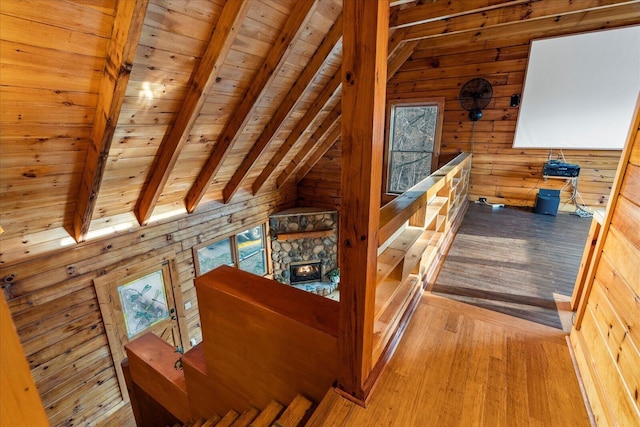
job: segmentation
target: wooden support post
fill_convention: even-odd
[[[339,347],[341,364],[338,381],[341,390],[363,404],[372,386],[367,381],[372,370],[372,347],[375,301],[376,273],[382,165],[387,64],[389,5],[389,0],[362,1],[358,0],[344,0],[342,111],[342,157],[340,233],[341,301]]]

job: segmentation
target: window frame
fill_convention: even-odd
[[[445,97],[424,97],[407,100],[388,100],[386,107],[385,138],[385,148],[383,157],[384,161],[383,167],[382,186],[382,195],[397,195],[402,193],[392,192],[389,190],[391,174],[391,151],[392,146],[391,133],[392,115],[396,106],[397,107],[426,106],[436,106],[437,110],[436,129],[434,137],[434,143],[431,162],[431,174],[435,172],[438,168],[440,153],[441,138],[443,125]]]
[[[229,244],[233,266],[240,269],[240,258],[238,242],[238,236],[246,231],[256,227],[261,227],[262,231],[262,235],[261,239],[262,243],[262,250],[264,251],[265,273],[261,276],[266,277],[271,276],[272,268],[267,237],[268,232],[267,223],[258,223],[260,224],[255,224],[241,230],[223,234],[216,236],[216,238],[192,247],[192,251],[193,255],[195,272],[196,277],[206,273],[201,272],[200,259],[198,253],[199,250],[208,246],[229,238]]]

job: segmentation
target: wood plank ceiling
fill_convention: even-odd
[[[0,182],[2,189],[0,224],[4,228],[3,245],[19,245],[42,234],[84,240],[89,231],[127,222],[147,223],[156,215],[191,212],[206,204],[213,205],[298,183],[340,136],[342,36],[341,0],[140,0],[135,2],[124,0],[4,0],[0,7],[0,126]],[[639,1],[601,0],[485,0],[449,1],[399,0],[391,2],[388,77],[392,77],[417,48],[459,46],[525,35],[539,37],[638,23],[640,17]]]

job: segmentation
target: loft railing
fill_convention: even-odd
[[[374,326],[373,337],[373,360],[378,361],[396,333],[397,329],[415,297],[431,278],[453,232],[452,227],[459,221],[466,206],[471,159],[471,155],[463,153],[443,167],[382,207],[380,213],[379,246],[378,252]]]

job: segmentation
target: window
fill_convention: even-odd
[[[425,100],[408,104],[393,104],[389,106],[388,111],[389,128],[388,135],[388,150],[386,174],[387,192],[392,193],[402,193],[428,176],[437,169],[440,143],[440,136],[442,124],[443,100]]]
[[[226,265],[233,266],[257,275],[263,275],[267,274],[266,248],[266,243],[264,235],[264,226],[260,225],[248,229],[242,232],[217,241],[198,248],[194,248],[196,263],[197,274],[201,275],[221,265]]]

